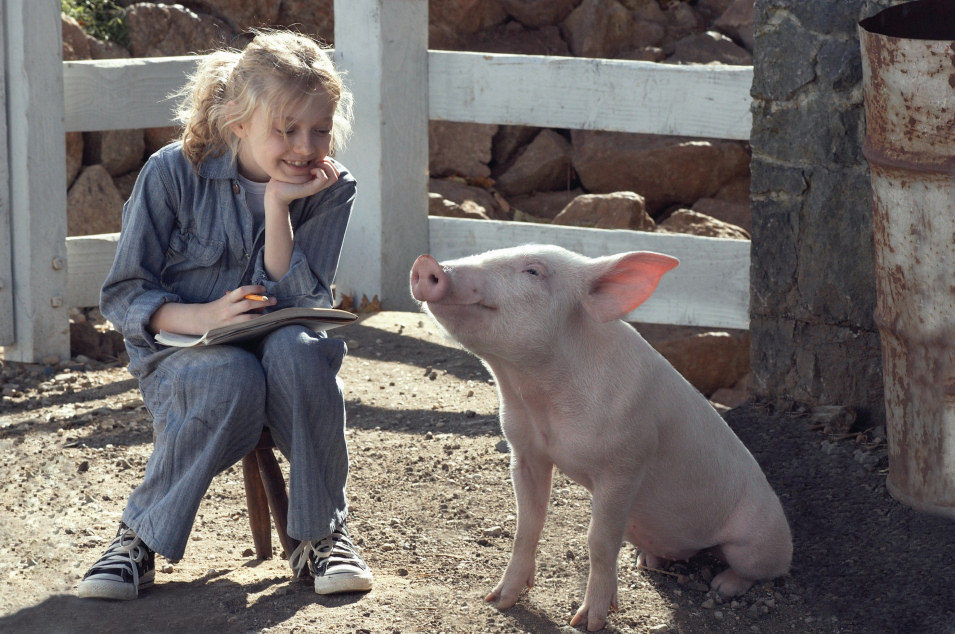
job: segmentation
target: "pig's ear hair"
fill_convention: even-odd
[[[647,300],[656,288],[660,279],[665,273],[678,265],[679,261],[674,257],[652,252],[633,252],[599,259],[591,264],[593,274],[588,280],[587,292],[583,299],[583,306],[596,321],[605,322],[621,318]]]

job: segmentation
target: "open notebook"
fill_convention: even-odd
[[[235,343],[259,337],[277,328],[288,325],[302,325],[316,331],[323,331],[351,323],[357,319],[357,315],[343,310],[327,308],[291,307],[260,315],[251,320],[212,329],[201,335],[187,335],[167,332],[162,330],[154,337],[157,342],[166,346],[183,347],[229,343]]]

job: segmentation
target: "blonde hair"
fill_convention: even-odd
[[[257,107],[264,107],[269,118],[281,117],[303,99],[317,95],[326,95],[337,102],[332,125],[330,154],[342,148],[351,131],[352,95],[342,81],[342,74],[335,69],[326,49],[310,37],[290,31],[268,31],[258,30],[249,44],[241,51],[230,49],[219,50],[205,57],[182,90],[175,94],[180,100],[176,118],[183,125],[182,152],[196,168],[209,156],[219,156],[228,151],[235,157],[238,151],[239,140],[230,127],[235,124],[248,122]]]

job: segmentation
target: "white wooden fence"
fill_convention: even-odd
[[[530,242],[555,243],[591,256],[636,249],[661,251],[681,258],[681,266],[665,276],[656,294],[630,317],[647,322],[748,328],[749,278],[749,242],[682,235],[588,229],[508,222],[427,217],[428,119],[697,136],[749,140],[751,67],[674,66],[632,61],[427,51],[427,0],[336,0],[335,61],[345,71],[356,99],[356,131],[341,159],[359,180],[359,194],[347,234],[337,285],[350,294],[378,295],[387,308],[412,308],[407,279],[412,260],[426,251],[441,259]],[[172,104],[167,98],[195,66],[197,57],[60,62],[59,4],[54,0],[13,0],[0,5],[5,37],[0,57],[6,71],[6,122],[0,116],[0,139],[9,148],[6,156],[0,155],[0,341],[7,359],[30,361],[52,354],[68,355],[68,307],[97,305],[99,288],[115,253],[117,234],[66,238],[64,132],[164,126],[172,122]]]

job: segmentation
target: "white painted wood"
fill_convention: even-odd
[[[11,219],[10,206],[8,158],[7,150],[8,143],[5,107],[0,109],[0,346],[10,345],[14,340],[12,278]],[[4,5],[0,2],[0,69],[6,69],[5,40],[2,27],[4,23]],[[6,104],[5,78],[0,74],[0,104]]]
[[[427,191],[428,147],[427,0],[335,0],[335,56],[338,67],[345,71],[355,98],[355,132],[346,150],[339,157],[358,179],[358,194],[346,236],[336,283],[342,292],[360,297],[377,295],[389,309],[411,309],[414,305],[408,290],[408,272],[414,259],[428,248]]]
[[[751,127],[750,92],[753,75],[753,67],[696,65],[685,66],[621,60],[511,55],[441,51],[430,51],[429,56],[430,118],[483,123],[522,124],[550,127],[634,132],[749,140]]]
[[[748,140],[751,126],[750,101],[752,67],[728,66],[684,66],[625,60],[510,55],[441,51],[428,51],[429,118],[486,123],[521,124],[581,129],[594,129]],[[173,123],[173,102],[166,97],[181,87],[200,59],[194,56],[135,59],[76,61],[63,63],[67,131],[80,131],[161,126]],[[355,49],[356,40],[370,36],[359,31],[346,33],[345,48]],[[379,47],[370,44],[357,51],[367,57],[377,52]],[[367,62],[360,62],[356,70],[367,72]],[[353,5],[347,1],[349,17],[354,17]],[[359,82],[358,73],[349,79]]]
[[[66,237],[66,249],[69,261],[67,301],[71,308],[99,306],[101,288],[115,257],[119,233]]]
[[[677,257],[681,265],[666,274],[650,299],[628,316],[628,320],[654,323],[748,329],[750,241],[700,237],[692,235],[594,229],[514,222],[430,217],[431,254],[440,261],[461,257],[493,249],[530,244],[555,244],[591,257],[637,250],[655,251]]]
[[[749,279],[749,241],[706,238],[688,235],[590,229],[525,223],[430,217],[431,254],[440,260],[452,259],[492,249],[531,243],[547,243],[556,244],[592,257],[633,250],[648,250],[670,254],[682,260],[680,266],[667,274],[650,300],[631,314],[628,319],[645,322],[747,329],[748,325]],[[101,285],[113,261],[119,233],[67,238],[69,261],[69,303],[72,308],[98,305]]]
[[[4,3],[5,68],[9,171],[12,218],[11,229],[13,264],[14,343],[4,349],[5,359],[30,362],[52,355],[69,358],[68,306],[65,295],[67,282],[65,240],[66,235],[65,144],[60,4],[54,0]]]
[[[67,131],[84,131],[128,129],[173,125],[176,102],[168,97],[185,85],[187,76],[194,71],[201,57],[197,56],[168,57],[73,61],[63,62],[63,80],[65,100],[65,123]]]

